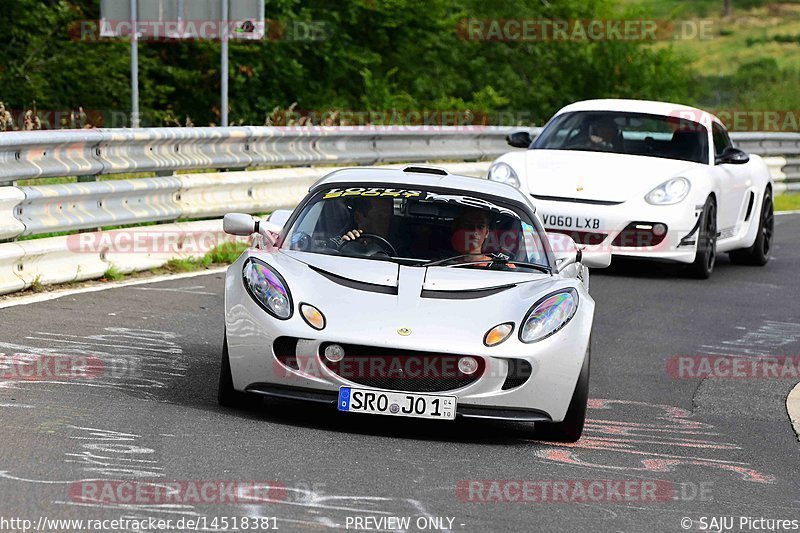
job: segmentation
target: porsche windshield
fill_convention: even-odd
[[[362,186],[332,188],[318,192],[300,213],[287,235],[281,247],[306,252],[391,261],[412,265],[432,265],[506,269],[549,269],[549,263],[539,234],[533,222],[525,212],[514,207],[499,204],[470,192],[436,192],[428,190]]]
[[[636,113],[596,111],[581,111],[561,114],[551,121],[532,145],[532,149],[571,150],[605,152],[683,160],[705,164],[709,163],[708,148],[708,129],[701,124],[676,117]]]

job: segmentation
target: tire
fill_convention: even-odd
[[[218,392],[218,402],[220,406],[231,408],[242,408],[247,407],[250,402],[249,396],[245,393],[235,390],[233,385],[231,369],[228,351],[227,339],[227,335],[225,334],[219,379]]]
[[[748,248],[730,252],[729,256],[732,263],[740,265],[746,265],[763,266],[768,264],[774,230],[774,210],[771,190],[767,189],[764,194],[759,222],[758,233],[754,244]]]
[[[563,422],[551,423],[537,423],[534,430],[534,438],[538,440],[573,443],[578,441],[582,434],[585,422],[588,399],[590,370],[591,344],[585,357],[581,372]]]
[[[713,271],[715,265],[716,259],[717,225],[717,207],[714,199],[709,197],[701,214],[702,219],[698,233],[697,246],[697,251],[695,260],[689,267],[689,272],[692,277],[699,279],[708,279]]]

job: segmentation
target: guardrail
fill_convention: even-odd
[[[297,127],[159,128],[136,130],[75,130],[4,133],[0,145],[0,185],[23,179],[70,176],[94,176],[119,173],[211,169],[243,169],[255,167],[354,164],[372,164],[437,160],[478,160],[495,157],[507,151],[505,136],[518,128],[471,126],[444,127],[408,126]]]
[[[53,232],[68,232],[102,227],[218,217],[228,211],[258,213],[295,205],[313,182],[334,169],[334,165],[435,161],[476,161],[472,163],[444,164],[455,172],[484,177],[488,168],[488,161],[510,150],[505,140],[507,134],[523,128],[495,127],[374,127],[292,128],[243,127],[233,128],[169,128],[134,130],[96,130],[13,132],[0,134],[0,241]],[[97,278],[111,265],[122,271],[145,269],[165,263],[171,257],[193,257],[203,253],[183,249],[178,253],[115,254],[103,249],[74,253],[75,240],[66,236],[0,244],[0,294],[22,289],[35,282],[48,283]],[[744,150],[764,156],[776,181],[776,192],[800,189],[800,134],[734,133],[731,138]],[[292,167],[236,172],[187,174],[145,178],[46,185],[11,186],[18,180],[70,176],[86,177],[125,173],[184,171],[214,169],[248,169],[271,166]],[[161,231],[184,235],[198,230],[222,239],[218,220],[155,226]]]

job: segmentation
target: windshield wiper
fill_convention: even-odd
[[[531,268],[549,274],[553,273],[551,268],[547,266],[523,261],[517,261],[512,259],[505,253],[500,252],[488,254],[489,259],[478,259],[471,261],[454,264],[448,266],[453,268],[457,267],[482,264],[486,264],[490,266],[495,264],[504,265],[510,264],[516,266]],[[472,257],[480,254],[464,254],[439,260],[431,261],[417,265],[415,266],[436,266],[465,257]]]
[[[471,257],[480,254],[462,254],[442,259],[423,262],[413,266],[427,267],[441,265],[455,260],[467,257]]]

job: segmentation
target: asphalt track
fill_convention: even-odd
[[[338,414],[325,408],[271,400],[256,410],[240,412],[220,408],[215,402],[222,337],[223,276],[219,274],[107,290],[0,310],[0,352],[18,357],[81,355],[101,361],[101,374],[78,378],[5,379],[0,381],[0,531],[22,531],[2,519],[50,519],[193,518],[273,516],[282,531],[326,531],[355,526],[354,517],[410,517],[412,532],[420,525],[457,531],[702,531],[713,517],[732,517],[734,531],[758,530],[752,521],[741,528],[740,517],[800,520],[800,447],[784,408],[786,395],[798,379],[750,378],[678,379],[668,371],[668,360],[679,355],[800,355],[800,276],[800,215],[778,216],[773,259],[766,268],[733,266],[722,256],[711,280],[695,281],[664,265],[621,264],[606,272],[593,271],[592,292],[597,302],[589,422],[583,439],[573,447],[535,442],[525,425],[461,420],[446,424]],[[247,501],[175,501],[136,499],[132,504],[106,494],[98,503],[84,499],[87,482],[81,480],[174,481],[259,481],[275,487]],[[465,501],[477,494],[456,490],[470,480],[529,480],[551,487],[555,481],[570,481],[567,501],[551,494],[544,502]],[[619,498],[612,483],[596,498],[581,498],[578,489],[593,480],[658,484],[658,497]],[[159,531],[149,526],[125,531]],[[360,523],[375,529],[377,521]]]

